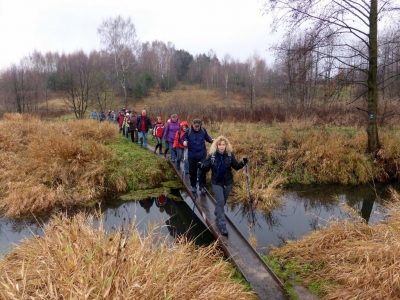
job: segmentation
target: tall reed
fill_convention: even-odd
[[[333,220],[326,228],[316,231],[296,242],[289,242],[281,248],[275,248],[270,252],[270,256],[277,257],[284,264],[292,264],[293,260],[300,264],[298,271],[302,276],[302,283],[306,285],[319,285],[320,292],[324,294],[323,299],[400,299],[400,282],[399,278],[400,262],[398,255],[400,248],[400,195],[393,190],[393,202],[387,204],[388,210],[387,221],[374,225],[369,225],[360,217],[355,217],[351,220]]]
[[[233,280],[234,271],[226,261],[224,261],[216,243],[206,247],[195,247],[193,243],[182,240],[178,243],[170,242],[167,237],[162,237],[157,226],[153,225],[145,236],[136,229],[133,223],[127,228],[119,228],[115,233],[107,233],[101,222],[97,228],[93,224],[93,217],[86,218],[81,214],[71,218],[61,215],[53,218],[44,229],[44,236],[27,239],[13,250],[4,260],[0,261],[0,298],[5,299],[151,299],[256,299],[252,293],[246,291],[243,285]]]

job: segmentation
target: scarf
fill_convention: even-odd
[[[227,156],[227,154],[226,153],[220,154],[217,150],[216,154],[217,164],[217,170],[216,174],[217,182],[223,181],[225,173],[225,159]]]

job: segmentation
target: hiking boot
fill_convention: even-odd
[[[220,227],[219,229],[221,234],[224,236],[228,236],[228,232],[226,228],[227,227]]]
[[[197,188],[195,187],[191,187],[191,191],[193,195],[197,192]]]
[[[206,194],[206,190],[205,187],[201,187],[200,190],[201,194],[204,195]]]

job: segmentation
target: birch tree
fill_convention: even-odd
[[[265,14],[270,14],[273,18],[273,28],[283,25],[287,25],[287,32],[291,33],[299,28],[307,27],[319,33],[316,43],[322,54],[337,61],[338,65],[345,66],[348,73],[355,71],[364,73],[364,80],[357,83],[365,86],[366,96],[366,107],[365,112],[368,138],[367,149],[368,153],[375,153],[380,147],[377,122],[378,114],[378,82],[377,78],[378,62],[378,23],[382,22],[384,18],[394,13],[400,8],[397,0],[316,0],[312,1],[306,0],[267,0],[263,7]],[[320,50],[332,45],[336,50],[330,55]],[[355,51],[360,59],[352,60]]]
[[[115,80],[116,79],[122,87],[124,94],[125,106],[127,106],[127,92],[128,88],[127,84],[129,75],[133,74],[135,60],[135,56],[140,48],[140,44],[138,40],[135,27],[130,18],[124,19],[120,16],[119,16],[114,19],[112,18],[104,21],[98,28],[98,33],[101,38],[101,42],[105,52],[109,55],[113,62]]]

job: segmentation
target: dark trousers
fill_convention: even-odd
[[[131,140],[133,143],[137,143],[138,141],[138,132],[136,130],[132,130],[130,131],[131,133]]]
[[[192,187],[196,187],[198,169],[197,164],[199,162],[204,162],[205,158],[198,159],[196,158],[190,158],[189,156],[188,160],[189,164],[189,171],[190,183]],[[200,189],[201,187],[205,187],[206,183],[206,173],[201,171],[200,172],[199,185]]]

